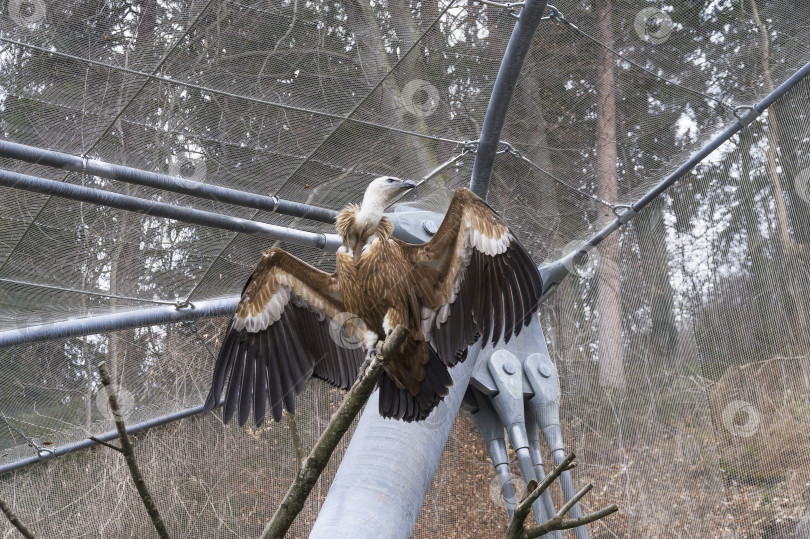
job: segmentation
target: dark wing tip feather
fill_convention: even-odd
[[[271,418],[276,421],[281,420],[284,408],[291,413],[295,413],[295,396],[303,391],[309,378],[314,376],[343,389],[348,389],[354,382],[364,355],[361,347],[341,346],[330,337],[330,320],[305,306],[298,306],[290,303],[277,322],[260,332],[235,331],[230,324],[215,364],[212,385],[203,408],[204,413],[217,407],[221,393],[225,388],[225,403],[222,420],[228,423],[235,413],[240,426],[246,424],[252,409],[255,426],[260,426],[268,414],[268,400]]]
[[[255,378],[256,364],[258,352],[258,335],[254,333],[248,335],[247,342],[247,348],[241,385],[239,405],[237,415],[239,426],[242,426],[247,422],[253,401],[253,397]]]
[[[453,384],[448,368],[433,348],[430,346],[429,359],[425,376],[417,396],[412,396],[407,390],[398,388],[394,381],[384,372],[380,378],[379,387],[379,412],[382,417],[399,419],[407,422],[422,421],[426,419],[435,408],[449,393],[449,389]]]
[[[246,342],[240,338],[238,347],[236,351],[228,385],[226,392],[225,402],[223,412],[223,422],[228,423],[232,417],[238,403],[241,386],[241,381],[244,369],[244,363],[247,350]]]
[[[528,325],[537,309],[542,292],[542,280],[536,266],[526,250],[513,235],[504,253],[492,256],[474,249],[462,279],[461,287],[449,309],[447,321],[433,329],[432,342],[445,364],[452,366],[458,361],[463,350],[481,339],[483,344],[497,345],[500,341],[507,342],[514,336],[519,335],[523,327]]]
[[[207,396],[203,409],[203,413],[208,413],[219,405],[226,378],[231,369],[235,356],[234,347],[238,347],[239,339],[238,334],[232,331],[229,324],[225,339],[221,347],[215,363],[211,388]]]
[[[264,420],[266,413],[266,408],[268,397],[269,389],[267,381],[267,367],[264,358],[267,357],[267,352],[265,336],[267,332],[263,332],[258,335],[257,352],[255,368],[255,384],[253,392],[253,400],[254,420],[256,427],[260,426]]]

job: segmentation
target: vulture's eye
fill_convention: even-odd
[[[389,183],[396,181],[394,180],[396,179],[392,178],[388,177],[390,178],[386,178],[386,181]]]

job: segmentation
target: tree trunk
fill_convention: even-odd
[[[413,81],[409,80],[398,81],[391,73],[392,66],[385,48],[384,35],[373,7],[366,0],[349,0],[344,3],[348,18],[349,26],[354,31],[359,59],[364,71],[369,87],[373,87],[381,78],[385,77],[377,91],[380,95],[378,123],[398,128],[424,133],[429,133],[423,116],[411,114],[403,104],[400,83],[404,86]],[[387,161],[393,170],[417,169],[426,173],[438,165],[431,147],[424,139],[406,136],[403,151],[397,155],[389,156]],[[402,41],[399,55],[404,55],[421,32],[408,6],[396,4],[389,7],[392,19],[392,24]],[[423,72],[415,66],[419,59],[419,51],[415,50],[401,62],[398,72],[407,75]],[[427,184],[421,188],[423,197],[439,195],[446,203],[449,195],[443,190],[437,192]]]
[[[598,250],[599,260],[598,285],[596,308],[598,315],[598,338],[599,382],[602,387],[623,389],[625,385],[623,365],[621,295],[620,247],[618,234],[611,234],[603,241]],[[618,200],[616,126],[616,93],[613,56],[605,48],[599,47],[597,55],[598,80],[597,85],[597,171],[598,193],[601,198],[610,202]],[[608,46],[613,46],[610,0],[596,0],[598,40]],[[601,221],[604,225],[614,218],[610,211],[603,210]]]
[[[119,219],[116,235],[117,241],[110,263],[110,295],[136,296],[135,292],[139,275],[133,273],[136,268],[141,269],[142,263],[139,250],[141,217],[131,212],[123,211],[118,213]],[[134,112],[130,109],[117,121],[121,147],[120,164],[148,170],[148,166],[131,158],[142,154],[140,148],[143,139],[138,137],[139,127],[121,120],[127,116],[138,117],[138,113]],[[156,0],[141,0],[141,14],[136,27],[137,36],[132,54],[137,59],[142,50],[150,50],[153,41],[156,24]],[[121,341],[131,343],[135,336],[135,329],[110,333],[107,362],[113,384],[120,384],[123,373],[127,350],[120,347]],[[118,303],[114,296],[110,301],[111,308],[114,313]],[[125,191],[127,195],[132,194],[132,186],[128,184]],[[127,64],[129,57],[125,56]]]
[[[768,145],[766,151],[767,162],[766,171],[774,192],[774,203],[778,237],[782,247],[782,267],[776,277],[781,279],[781,299],[790,319],[789,328],[791,332],[790,346],[795,349],[789,353],[802,354],[810,341],[810,322],[806,304],[794,296],[793,291],[806,289],[805,261],[800,247],[791,237],[784,189],[781,180],[778,152],[779,144],[779,127],[776,114],[777,107],[772,106],[768,109],[767,124],[767,135]],[[756,0],[750,0],[753,18],[761,36],[761,63],[767,91],[771,93],[775,88],[770,71],[770,40],[769,29],[759,16]]]
[[[640,277],[644,283],[645,294],[649,303],[651,322],[651,329],[649,339],[649,351],[656,360],[668,364],[677,358],[672,357],[677,343],[677,328],[673,319],[674,301],[674,294],[669,275],[669,253],[667,248],[665,224],[662,215],[664,198],[657,198],[645,209],[645,213],[634,220],[634,225],[637,235],[642,271]]]

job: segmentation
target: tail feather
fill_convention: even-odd
[[[379,412],[383,417],[400,419],[407,422],[420,421],[426,419],[438,404],[449,393],[449,389],[453,384],[448,368],[433,349],[429,346],[429,359],[424,380],[421,385],[419,394],[415,396],[411,395],[406,389],[400,389],[392,379],[384,372],[380,378],[379,387],[380,391],[379,406]]]

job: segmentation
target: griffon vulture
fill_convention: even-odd
[[[278,248],[265,252],[245,286],[235,314],[229,325],[214,368],[212,385],[203,410],[207,412],[216,406],[228,379],[223,417],[227,423],[237,410],[239,425],[246,423],[252,406],[256,426],[264,420],[268,402],[274,420],[280,420],[283,407],[294,413],[294,398],[313,376],[347,390],[356,379],[363,360],[375,357],[377,345],[398,324],[411,331],[401,352],[389,362],[379,382],[379,411],[381,415],[411,422],[425,419],[453,385],[448,369],[466,357],[466,349],[480,338],[485,342],[507,341],[529,322],[538,305],[542,289],[541,278],[531,258],[495,211],[467,188],[457,188],[441,226],[431,240],[421,245],[407,244],[393,237],[393,224],[382,214],[386,205],[398,195],[416,186],[410,181],[381,176],[370,183],[360,206],[349,205],[337,215],[336,228],[343,241],[336,255],[336,271],[329,275]]]

